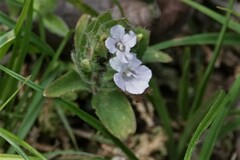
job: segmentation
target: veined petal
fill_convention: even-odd
[[[148,82],[143,81],[139,81],[135,79],[131,80],[133,81],[129,81],[125,84],[126,86],[126,91],[132,94],[142,94],[149,85],[148,86]]]
[[[136,54],[132,53],[131,53],[133,56],[130,61],[129,64],[129,68],[130,68],[134,70],[142,64],[142,63],[136,56]]]
[[[121,71],[123,68],[121,61],[117,58],[119,57],[113,57],[115,58],[111,58],[109,61],[111,67],[115,70],[119,72],[121,72]]]
[[[125,87],[126,89],[125,82],[122,78],[122,74],[121,73],[117,73],[113,75],[115,76],[113,78],[115,83],[119,88],[125,92],[126,91]]]
[[[106,39],[105,44],[106,48],[108,49],[110,53],[114,53],[113,54],[117,52],[117,48],[115,47],[116,41],[112,38],[110,37]]]
[[[137,39],[137,37],[133,31],[128,32],[130,33],[124,35],[122,41],[125,46],[129,46],[131,48],[136,45]]]
[[[133,54],[129,52],[124,52],[124,55],[128,61],[132,61],[130,60],[134,58],[134,54]]]
[[[121,37],[123,37],[125,33],[125,29],[120,25],[116,25],[112,27],[110,31],[112,37],[118,41],[121,39],[123,38]]]
[[[136,72],[137,76],[137,79],[140,80],[147,82],[149,82],[150,78],[151,80],[152,74],[151,70],[147,67],[143,65],[142,65],[138,67],[135,72]]]
[[[129,63],[129,60],[128,60],[123,52],[117,51],[116,55],[118,59],[119,59],[121,63]]]

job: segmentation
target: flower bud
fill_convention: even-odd
[[[85,72],[92,72],[92,67],[91,63],[89,59],[86,58],[82,60],[80,64],[81,66],[81,70]]]

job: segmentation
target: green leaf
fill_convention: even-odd
[[[167,63],[172,62],[173,58],[172,60],[172,57],[165,53],[164,52],[152,49],[148,49],[146,53],[144,54],[143,59],[142,57],[143,62],[148,63],[157,63],[155,62]]]
[[[11,30],[9,31],[3,35],[1,36],[0,37],[0,49],[1,51],[2,47],[11,42],[15,39],[15,37],[14,30]],[[1,58],[1,54],[0,56]]]
[[[181,78],[179,84],[179,88],[178,99],[178,107],[181,114],[184,119],[188,118],[187,117],[189,108],[188,109],[189,103],[189,97],[190,79],[189,77],[190,73],[190,54],[191,50],[189,48],[185,48],[183,52],[182,58],[181,69],[182,73]]]
[[[85,47],[86,43],[86,38],[84,38],[85,34],[84,33],[87,28],[88,24],[90,21],[90,16],[86,14],[83,14],[78,21],[75,29],[76,31],[74,39],[74,44],[77,51],[80,50],[80,49]]]
[[[148,47],[149,41],[150,32],[147,30],[143,28],[138,27],[134,29],[135,34],[137,35],[138,39],[136,46],[136,47],[133,48],[133,53],[134,51],[141,60],[142,58],[142,57],[146,51]]]
[[[226,23],[225,22],[225,17],[222,15],[216,12],[215,12],[212,10],[197,2],[195,2],[191,0],[180,0],[183,2],[195,9],[203,13],[204,14],[205,14],[216,21],[222,24]],[[230,20],[228,26],[227,24],[228,28],[229,28],[239,33],[240,33],[240,25],[239,23],[234,21],[235,20]],[[227,8],[229,9],[228,11],[230,14],[229,10],[233,9],[231,8]]]
[[[64,23],[63,19],[53,14],[49,14],[43,18],[43,21],[47,29],[51,32],[63,37],[66,36],[69,31],[69,29],[65,22]]]
[[[31,10],[32,6],[32,0],[25,0],[25,2],[22,10],[18,20],[14,29],[15,33],[15,35],[18,35],[20,33],[21,29],[24,24],[25,19],[29,16],[29,11]]]
[[[24,141],[19,138],[6,130],[2,128],[0,128],[0,136],[2,137],[10,143],[17,144],[18,146],[18,144],[24,147],[25,148],[41,160],[45,160],[47,159],[36,150],[33,148],[28,144]]]
[[[190,160],[194,149],[196,145],[200,138],[200,137],[209,126],[216,117],[221,110],[229,101],[229,99],[228,99],[223,91],[221,91],[217,97],[216,101],[214,103],[210,108],[209,110],[200,123],[197,128],[192,137],[190,141],[186,152],[184,158],[184,160]]]
[[[187,36],[176,38],[169,40],[153,45],[147,49],[151,50],[149,49],[161,50],[173,47],[191,45],[202,45],[209,44],[213,45],[216,44],[216,40],[218,37],[219,33],[200,33],[202,34],[198,34]],[[225,45],[239,45],[240,43],[240,36],[239,34],[231,33],[226,33],[223,43]]]
[[[88,14],[95,17],[96,15],[97,17],[99,13],[93,8],[85,3],[81,0],[76,0],[78,1],[74,0],[66,0],[71,3],[79,9],[84,13]]]
[[[61,77],[56,80],[45,89],[43,94],[47,97],[60,97],[67,94],[70,94],[76,91],[87,91],[89,90],[89,86],[84,82],[81,79],[79,75],[76,71],[70,71]]]
[[[129,102],[125,96],[121,93],[117,91],[112,91],[114,92],[100,92],[95,95],[92,100],[92,106],[94,107],[99,118],[110,132],[117,137],[121,139],[125,139],[130,134],[135,132],[136,128],[136,122],[135,118],[134,113]]]
[[[0,154],[0,160],[25,160],[22,156],[10,154]],[[39,158],[31,157],[29,157],[29,160],[39,160]]]

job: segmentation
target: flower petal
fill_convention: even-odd
[[[124,55],[128,61],[132,61],[130,60],[134,58],[134,54],[133,54],[129,52],[124,52]]]
[[[134,45],[135,47],[135,45],[137,41],[137,37],[133,31],[128,32],[130,33],[124,35],[122,41],[125,46],[129,46],[131,49]]]
[[[149,85],[148,86],[148,82],[143,81],[139,81],[135,79],[134,79],[130,81],[129,80],[126,84],[125,82],[126,87],[126,91],[132,94],[142,94]]]
[[[116,55],[117,57],[120,61],[120,62],[125,63],[129,63],[129,60],[128,60],[123,52],[117,51]]]
[[[126,91],[125,86],[126,88],[125,83],[125,82],[122,78],[122,74],[121,73],[117,73],[113,75],[115,76],[113,78],[115,83],[119,88],[125,92]]]
[[[106,39],[105,44],[106,48],[110,51],[109,52],[113,54],[117,52],[117,48],[115,46],[116,42],[112,37],[111,39],[110,37]]]
[[[132,53],[131,53],[133,56],[130,61],[129,64],[129,69],[130,67],[133,71],[134,70],[142,64],[142,63],[136,56],[136,54]]]
[[[113,57],[115,58],[111,58],[109,61],[111,67],[115,70],[119,72],[121,72],[121,71],[123,68],[121,61],[117,58],[119,57]]]
[[[112,38],[117,39],[115,40],[120,41],[121,38],[122,40],[122,36],[123,37],[125,33],[125,29],[120,25],[116,25],[112,27],[110,31]]]
[[[141,80],[147,82],[149,82],[150,78],[151,80],[152,74],[151,70],[147,67],[143,65],[142,65],[138,67],[135,72],[137,74],[137,78],[135,79]]]

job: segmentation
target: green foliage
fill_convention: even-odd
[[[144,55],[142,60],[144,61],[142,62],[149,63],[155,63],[159,62],[164,63],[168,63],[173,61],[172,57],[171,57],[167,54],[161,51],[156,50],[152,49],[148,49],[146,53]]]
[[[51,32],[63,37],[69,32],[69,28],[63,20],[63,19],[53,14],[48,14],[47,16],[43,18],[43,22],[46,28]]]
[[[41,160],[45,160],[47,159],[43,156],[37,151],[28,144],[16,136],[2,128],[0,128],[0,136],[3,138],[15,147],[18,152],[26,159],[28,159],[28,158],[25,154],[18,146],[19,145],[23,146],[25,148]]]
[[[131,150],[118,139],[125,139],[136,131],[136,119],[131,104],[126,95],[118,91],[112,80],[114,73],[108,63],[110,56],[105,46],[105,40],[110,34],[110,28],[116,24],[120,24],[129,30],[133,30],[137,35],[138,41],[133,50],[142,61],[148,63],[168,63],[174,60],[167,54],[165,49],[181,46],[185,47],[183,51],[181,66],[181,75],[176,103],[179,114],[171,116],[166,100],[159,90],[159,84],[163,80],[154,78],[151,82],[148,98],[153,105],[155,110],[168,138],[167,146],[169,159],[173,160],[180,159],[191,159],[198,142],[202,142],[198,156],[200,160],[205,160],[209,159],[217,142],[240,127],[239,111],[233,107],[240,94],[240,77],[236,78],[229,92],[217,91],[215,95],[203,101],[202,96],[209,81],[214,64],[219,55],[221,45],[237,46],[240,42],[240,24],[231,19],[230,12],[234,14],[231,8],[220,8],[228,12],[228,16],[221,15],[194,1],[188,0],[181,1],[223,25],[221,33],[203,33],[171,39],[148,47],[149,39],[149,31],[140,27],[134,28],[125,19],[113,20],[109,12],[100,14],[82,1],[67,0],[85,13],[80,18],[74,32],[74,49],[72,53],[72,58],[75,65],[76,71],[66,61],[62,62],[59,57],[68,41],[73,33],[61,18],[55,15],[56,0],[40,0],[36,1],[28,0],[5,0],[19,10],[10,16],[0,11],[0,22],[4,29],[1,33],[0,40],[0,60],[11,54],[10,60],[0,64],[0,89],[0,113],[1,120],[0,137],[0,147],[9,154],[0,154],[0,160],[14,159],[18,160],[27,159],[34,160],[46,158],[22,140],[30,133],[43,107],[46,107],[46,97],[54,98],[48,101],[53,102],[54,108],[76,150],[72,151],[58,151],[45,154],[48,159],[56,158],[55,156],[72,154],[77,155],[84,159],[105,159],[96,155],[91,155],[78,151],[77,142],[66,113],[72,113],[101,133],[106,139],[122,149],[129,159],[134,160],[138,159]],[[202,80],[200,76],[201,85],[191,81],[191,65],[195,45],[210,45],[216,45],[213,56]],[[96,112],[94,116],[83,110],[72,101],[81,93],[87,93],[87,101]],[[46,42],[45,28],[54,33],[65,38],[56,51]],[[32,19],[39,20],[40,36],[32,32]],[[180,120],[182,133],[177,133],[177,140],[173,125]],[[31,74],[31,79],[23,77],[20,73]],[[118,6],[124,16],[119,1],[113,0]],[[27,62],[26,56],[32,58],[34,62]],[[27,85],[19,88],[19,82],[23,82]],[[233,29],[233,33],[227,32],[227,28]],[[6,147],[5,141],[9,143],[12,147]],[[27,72],[22,72],[25,67],[27,65]],[[195,97],[193,108],[190,107]],[[196,89],[191,85],[197,85]],[[14,156],[15,151],[19,154]],[[15,15],[19,17],[10,18]],[[191,45],[191,49],[186,48]],[[162,71],[163,67],[158,69]]]
[[[87,14],[91,15],[92,16],[98,16],[98,12],[90,6],[85,3],[81,0],[75,1],[77,0],[66,0],[71,3],[84,13]]]
[[[133,48],[133,52],[136,53],[137,53],[137,55],[141,60],[144,55],[148,47],[149,41],[150,32],[147,30],[143,28],[138,27],[134,29],[135,34],[137,35],[138,39],[136,46]]]
[[[44,90],[44,96],[49,97],[54,97],[52,98],[64,96],[65,97],[72,94],[73,93],[77,91],[89,91],[89,85],[82,81],[78,73],[74,71],[70,71],[64,75],[56,80],[51,84]]]
[[[128,137],[128,135],[134,133],[136,129],[136,122],[134,114],[130,104],[126,97],[121,93],[117,91],[112,91],[114,92],[100,92],[95,95],[94,96],[92,100],[92,105],[95,109],[98,116],[103,123],[110,132],[114,135],[121,139],[124,139]]]
[[[0,59],[3,57],[9,47],[10,43],[12,43],[15,38],[15,35],[13,30],[11,30],[9,31],[3,35],[1,35],[0,40]],[[2,52],[2,50],[5,50],[5,52]]]

